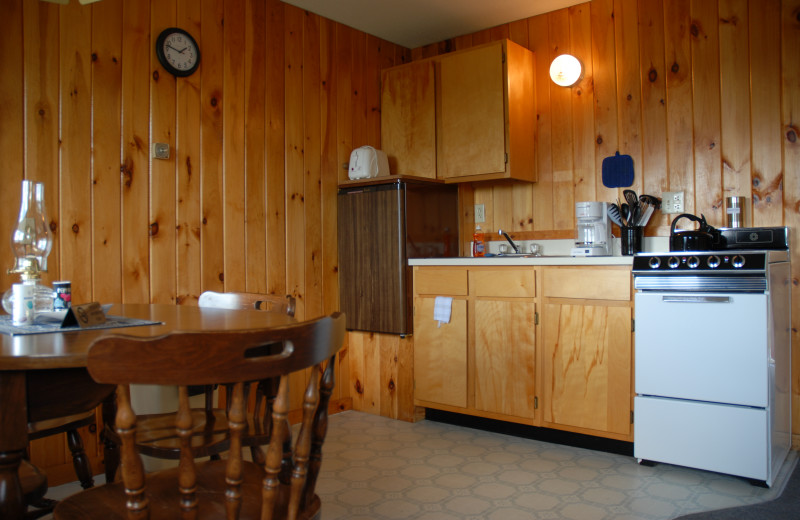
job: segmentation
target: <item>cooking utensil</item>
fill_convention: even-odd
[[[622,221],[625,226],[628,226],[630,223],[631,212],[630,211],[630,206],[626,203],[622,203],[620,207],[620,212]]]
[[[639,199],[635,191],[631,190],[623,190],[623,194],[626,201],[630,207],[633,213],[634,208],[639,205]]]
[[[656,208],[652,205],[648,204],[646,208],[643,212],[637,224],[639,226],[645,226],[648,222],[652,214]]]
[[[707,251],[711,250],[714,243],[719,241],[719,231],[714,228],[707,223],[704,215],[698,216],[690,214],[680,214],[673,220],[671,225],[670,246],[670,251]],[[682,219],[688,219],[699,223],[699,228],[695,230],[676,231],[676,223]]]
[[[621,215],[620,214],[620,209],[618,205],[612,203],[608,205],[607,212],[610,220],[618,226],[622,227]]]
[[[642,194],[639,198],[640,202],[649,204],[655,206],[655,209],[661,209],[661,199],[657,197],[650,195],[646,194]]]

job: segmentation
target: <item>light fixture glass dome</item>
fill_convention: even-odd
[[[552,63],[550,69],[550,76],[553,81],[560,86],[569,87],[575,84],[581,78],[582,72],[582,66],[579,60],[573,56],[566,53],[555,58]]]

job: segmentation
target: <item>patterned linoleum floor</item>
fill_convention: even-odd
[[[668,520],[687,513],[755,503],[777,497],[796,462],[796,453],[792,452],[771,489],[756,487],[741,478],[663,464],[648,467],[639,465],[633,457],[533,440],[427,420],[413,424],[352,411],[331,416],[327,439],[323,448],[323,467],[317,487],[323,505],[322,520],[384,520],[407,519],[436,520],[542,520],[553,519],[588,520]],[[70,493],[75,485],[55,487],[48,496],[55,499]]]

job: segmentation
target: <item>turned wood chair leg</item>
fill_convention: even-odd
[[[103,444],[103,449],[106,483],[114,482],[120,463],[120,452],[118,444],[106,433],[112,431],[115,426],[115,418],[117,409],[116,402],[116,392],[112,392],[102,403],[101,412],[103,423],[103,431],[101,435]]]
[[[94,481],[88,458],[86,455],[83,442],[78,430],[69,430],[67,433],[68,446],[72,455],[74,469],[83,489],[87,489],[94,486]]]

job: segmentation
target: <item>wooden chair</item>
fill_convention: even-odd
[[[335,355],[342,345],[345,332],[344,314],[335,313],[330,316],[304,322],[266,329],[210,332],[176,332],[156,338],[113,335],[98,339],[89,350],[88,371],[99,382],[117,384],[118,411],[116,417],[116,430],[122,440],[122,482],[110,483],[79,492],[61,501],[53,512],[55,520],[149,518],[153,520],[183,518],[274,519],[278,518],[299,519],[320,518],[320,504],[315,487],[321,464],[321,450],[327,429],[327,409],[334,382]],[[130,384],[179,385],[179,409],[174,419],[181,440],[181,456],[179,467],[146,475],[136,445],[137,419],[130,403]],[[188,385],[233,384],[232,402],[228,420],[231,442],[227,460],[195,461],[191,440],[193,426],[188,394]],[[279,389],[269,423],[269,444],[264,467],[242,458],[242,433],[246,423],[244,388],[246,382],[269,378],[279,379]],[[302,421],[294,443],[288,421],[290,374],[303,371],[314,366],[304,393]]]
[[[194,434],[191,438],[191,445],[196,457],[210,457],[218,459],[221,454],[229,449],[230,441],[226,409],[214,406],[214,384],[189,387],[189,395],[205,394],[205,408],[192,408]],[[139,416],[136,443],[141,453],[158,459],[179,460],[181,452],[181,440],[174,427],[174,414],[170,412]],[[253,410],[248,416],[247,426],[242,433],[242,445],[250,448],[253,460],[264,464],[264,455],[260,448],[269,442],[268,430],[264,422],[269,413],[271,402],[276,392],[275,381],[259,381],[245,387],[245,400],[249,402],[250,386],[255,387],[255,402],[251,406]],[[297,302],[292,295],[283,296],[252,293],[220,293],[206,290],[199,298],[197,306],[208,308],[239,309],[255,309],[286,314],[293,317]],[[109,482],[114,480],[118,465],[106,464],[106,478]],[[105,435],[118,445],[120,440],[116,433],[107,429]],[[231,392],[226,393],[229,409]]]

